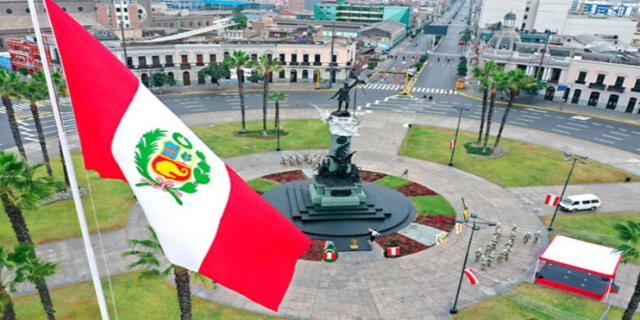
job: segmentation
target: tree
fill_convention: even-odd
[[[37,102],[49,98],[46,84],[44,79],[44,75],[40,70],[30,78],[28,78],[20,83],[19,90],[20,96],[29,101],[31,111],[38,136],[40,146],[48,175],[51,176],[53,175],[43,130],[38,109]]]
[[[251,61],[249,56],[246,52],[239,50],[234,50],[231,55],[227,55],[224,60],[224,65],[229,69],[235,69],[237,78],[239,96],[240,100],[241,114],[242,132],[246,132],[245,105],[245,99],[243,87],[244,79],[244,72],[243,68],[248,66]]]
[[[159,88],[159,92],[161,92],[161,88],[164,86],[172,86],[176,84],[175,78],[172,78],[174,77],[168,75],[164,70],[165,69],[161,69],[157,72],[155,72],[151,73],[151,77],[150,81],[151,87],[155,87]]]
[[[634,261],[640,258],[640,223],[629,220],[622,224],[616,224],[614,227],[617,233],[617,238],[623,242],[619,245],[615,248],[623,254],[622,263],[628,263]],[[632,320],[635,313],[640,303],[640,274],[638,274],[638,278],[632,295],[622,318],[624,320]]]
[[[505,83],[502,79],[506,75],[500,70],[494,70],[490,75],[488,79],[489,85],[491,89],[487,119],[486,128],[482,151],[486,153],[489,138],[493,115],[495,107],[495,102],[498,90],[503,89],[499,86]]]
[[[211,77],[213,83],[220,87],[219,79],[226,78],[230,76],[229,68],[228,68],[222,63],[210,63],[209,65],[202,69],[198,72],[198,76],[204,78]]]
[[[142,240],[129,240],[134,248],[123,253],[124,256],[134,256],[137,260],[127,266],[130,270],[139,267],[143,267],[147,269],[140,274],[140,279],[161,278],[167,278],[172,272],[174,276],[175,281],[181,315],[181,320],[189,320],[192,318],[191,309],[190,271],[182,267],[168,263],[163,265],[160,259],[165,255],[155,232],[152,227],[147,227],[149,234],[149,238]],[[209,283],[204,276],[193,273],[195,279],[204,284]]]
[[[235,12],[233,17],[232,20],[234,22],[238,25],[239,29],[243,29],[247,27],[248,19],[245,14],[244,14],[240,12]]]
[[[278,59],[271,59],[267,54],[262,54],[257,61],[251,61],[250,67],[255,68],[259,74],[263,76],[263,130],[262,134],[267,135],[267,105],[268,97],[269,83],[272,78],[272,73],[281,71],[282,69]]]
[[[509,100],[501,121],[500,127],[494,144],[494,148],[498,147],[503,130],[514,101],[516,97],[518,97],[523,90],[531,88],[538,88],[538,81],[534,77],[526,75],[523,70],[517,69],[508,72],[505,77],[500,78],[501,83],[497,86],[505,89],[509,95]]]
[[[11,131],[17,148],[22,157],[26,159],[26,153],[22,141],[16,118],[15,111],[12,104],[12,98],[19,98],[19,87],[20,81],[18,73],[9,72],[4,69],[0,69],[0,95],[6,110],[10,129]]]
[[[477,66],[472,69],[473,77],[479,82],[479,86],[483,91],[483,98],[481,116],[480,126],[478,136],[477,143],[480,144],[482,140],[482,136],[484,128],[486,115],[487,115],[487,110],[488,94],[491,89],[489,80],[490,76],[494,71],[498,69],[497,64],[493,61],[488,61],[481,67]]]
[[[68,92],[66,84],[64,77],[61,73],[53,71],[52,75],[52,79],[56,90],[56,96],[55,98],[59,106],[59,97],[64,97],[68,96]],[[62,166],[65,185],[66,187],[70,187],[70,183],[65,161],[63,154],[62,148],[61,141],[58,141],[59,153]]]
[[[36,177],[36,172],[43,164],[31,166],[23,159],[18,158],[16,154],[7,152],[0,150],[0,201],[8,217],[19,244],[33,246],[33,242],[30,235],[26,222],[22,213],[22,208],[25,207],[33,208],[37,207],[42,199],[51,195],[54,191],[57,183],[50,176],[40,177]],[[38,291],[41,301],[49,320],[55,319],[53,305],[49,291],[46,282],[44,278],[34,279],[34,283]]]
[[[468,71],[467,66],[467,62],[464,60],[460,60],[457,69],[457,74],[462,77],[466,76]]]
[[[275,105],[275,107],[274,126],[276,130],[280,130],[279,124],[280,118],[279,106],[279,102],[282,101],[286,100],[287,98],[284,93],[280,91],[272,92],[269,96],[269,100],[274,101]]]

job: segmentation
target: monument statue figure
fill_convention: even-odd
[[[362,80],[356,78],[353,84],[349,85],[349,83],[345,81],[343,87],[338,90],[330,99],[331,100],[337,97],[338,103],[338,109],[334,112],[336,116],[337,115],[341,115],[348,116],[349,114],[348,107],[349,109],[349,104],[351,99],[349,94],[352,89],[359,84],[365,84],[366,82]],[[344,102],[345,108],[342,112],[342,106]]]

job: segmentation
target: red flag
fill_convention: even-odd
[[[477,276],[475,272],[472,268],[468,268],[464,270],[464,273],[468,279],[470,284],[473,285],[477,284],[479,281]]]
[[[451,139],[450,144],[449,146],[451,150],[452,149],[454,148],[456,144],[456,140],[452,140]]]
[[[202,274],[268,308],[277,310],[289,286],[298,258],[309,248],[310,240],[287,219],[247,185],[241,178],[218,157],[174,114],[158,99],[106,48],[51,0],[45,0],[46,5],[62,62],[77,124],[86,168],[95,170],[103,178],[121,179],[128,182],[145,212],[147,219],[156,232],[166,256],[171,262]]]
[[[551,206],[557,206],[560,200],[561,199],[557,196],[551,194],[547,194],[545,198],[545,204]]]

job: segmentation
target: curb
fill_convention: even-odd
[[[155,94],[157,96],[178,96],[182,95],[205,94],[233,93],[237,93],[237,89],[225,89],[221,90],[205,90],[182,92],[171,93]],[[290,92],[330,92],[338,90],[336,89],[317,89],[295,88],[279,88],[275,91]],[[244,92],[262,92],[263,89],[253,88],[251,89],[244,89]],[[270,91],[275,89],[277,88],[270,88]]]
[[[514,106],[529,108],[547,111],[557,112],[567,114],[577,115],[603,120],[627,124],[636,126],[640,126],[640,122],[636,121],[619,119],[610,117],[591,114],[582,112],[570,111],[548,107],[527,104],[521,103],[513,103],[513,107]],[[463,96],[469,99],[477,101],[482,101],[482,98],[477,97],[466,93],[461,92],[457,92],[457,95]],[[497,104],[507,105],[509,103],[502,101],[495,101],[496,105]]]

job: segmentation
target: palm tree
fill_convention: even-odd
[[[245,132],[246,131],[245,108],[245,99],[243,86],[244,82],[244,72],[243,68],[248,66],[250,62],[250,56],[245,52],[240,50],[236,50],[231,53],[233,54],[225,56],[223,63],[229,69],[235,69],[237,78],[239,96],[240,100],[241,114],[242,131]]]
[[[22,207],[36,208],[42,199],[53,194],[56,182],[50,177],[36,177],[36,172],[43,164],[31,166],[24,159],[20,159],[16,154],[7,152],[0,150],[0,201],[8,217],[18,241],[21,244],[33,246],[33,242],[30,235],[26,222],[22,213]],[[53,305],[49,291],[45,279],[35,279],[34,283],[39,293],[41,302],[49,319],[55,319]]]
[[[19,75],[18,73],[10,72],[4,69],[0,69],[0,95],[6,110],[10,128],[17,148],[20,154],[26,159],[26,153],[23,145],[12,102],[11,98],[19,98],[19,92],[18,90],[20,82]]]
[[[634,261],[640,258],[640,223],[628,220],[625,224],[616,224],[614,227],[617,233],[617,238],[623,242],[623,243],[617,246],[617,250],[623,254],[622,262],[627,263]],[[624,320],[631,320],[633,317],[640,303],[640,275],[639,273],[634,291],[622,318]]]
[[[477,142],[479,145],[482,141],[482,137],[485,121],[487,111],[488,93],[490,89],[490,83],[489,78],[493,71],[499,69],[494,61],[488,61],[481,67],[477,66],[473,68],[472,72],[475,79],[479,81],[480,87],[483,91],[483,98],[480,125]]]
[[[52,76],[53,81],[56,91],[56,96],[55,98],[59,106],[59,97],[67,97],[68,93],[65,79],[62,73],[53,71]],[[58,140],[59,153],[63,172],[64,181],[67,188],[70,186],[70,183],[65,161],[63,154],[61,142],[62,141]]]
[[[284,93],[280,91],[275,91],[277,92],[274,92],[269,95],[269,99],[270,101],[274,101],[275,105],[275,106],[274,129],[279,130],[280,115],[279,110],[280,110],[279,106],[279,102],[282,101],[286,100],[287,98]]]
[[[499,79],[504,82],[498,85],[509,93],[509,100],[501,121],[500,127],[494,144],[494,150],[498,145],[506,122],[516,96],[517,98],[523,90],[534,88],[538,86],[538,81],[534,77],[526,75],[524,71],[517,69],[506,73],[506,76]]]
[[[250,67],[255,68],[259,74],[263,76],[263,134],[266,135],[267,133],[267,105],[268,97],[269,83],[272,78],[272,73],[281,71],[282,69],[278,59],[273,59],[269,56],[265,54],[262,54],[257,61],[253,61],[250,63]]]
[[[500,70],[494,70],[489,76],[487,80],[490,88],[490,93],[489,106],[487,114],[485,135],[483,145],[482,151],[486,153],[489,138],[493,115],[495,107],[495,101],[498,90],[503,89],[499,86],[504,84],[504,81],[501,79],[504,77],[504,73]]]
[[[161,260],[164,255],[163,250],[155,232],[152,227],[147,227],[149,234],[149,238],[142,240],[129,240],[134,247],[133,249],[123,253],[124,256],[134,256],[137,260],[127,266],[130,270],[139,267],[143,267],[147,269],[140,274],[140,279],[159,278],[166,278],[173,272],[177,291],[182,320],[189,320],[192,318],[191,309],[190,271],[182,267],[168,263],[162,263]],[[209,283],[203,276],[193,272],[194,278],[203,284]]]
[[[53,174],[47,149],[44,135],[38,109],[36,102],[47,99],[48,95],[47,87],[45,82],[43,73],[40,71],[35,73],[32,78],[22,82],[19,87],[19,95],[30,102],[30,107],[37,133],[48,175],[52,176]]]

